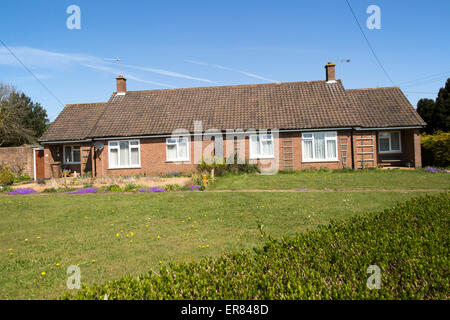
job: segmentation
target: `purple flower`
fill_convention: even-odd
[[[192,185],[190,188],[191,191],[196,191],[200,190],[201,186],[199,185]]]
[[[296,191],[308,191],[308,189],[306,188],[299,188],[301,189],[296,189]]]
[[[142,188],[138,190],[140,191],[138,192],[142,192],[140,193],[144,192],[148,193],[150,191],[148,189]]]
[[[20,195],[36,193],[36,191],[30,188],[23,188],[25,189],[20,188],[8,193],[10,195]]]
[[[430,172],[434,172],[432,173],[439,172],[439,169],[435,168],[426,168],[425,171]]]
[[[154,187],[153,187],[148,190],[151,192],[166,192],[167,190],[163,188],[157,187],[158,186]]]
[[[92,187],[89,187],[84,189],[80,188],[76,191],[72,192],[68,192],[68,194],[79,194],[96,193],[97,191],[98,190]]]

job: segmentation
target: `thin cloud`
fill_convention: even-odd
[[[156,85],[162,87],[177,88],[174,86],[169,84],[151,81],[143,79],[140,78],[128,73],[127,73],[122,74],[127,78],[136,81],[153,85]],[[89,68],[106,72],[116,75],[120,74],[120,72],[116,69],[106,66],[88,64],[88,63],[81,64],[81,65]]]
[[[213,81],[208,79],[200,78],[187,75],[175,72],[159,69],[155,69],[153,68],[136,66],[134,65],[122,64],[123,67],[132,68],[137,70],[150,72],[162,75],[186,79],[193,80],[215,84],[216,82]]]
[[[186,60],[186,62],[194,64],[206,66],[211,67],[218,69],[226,70],[239,73],[250,77],[265,81],[272,82],[278,82],[277,80],[269,79],[259,75],[241,70],[236,69],[219,65],[215,64],[211,64],[197,61],[193,60]]]

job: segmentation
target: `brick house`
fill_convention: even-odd
[[[234,154],[266,168],[277,170],[298,170],[312,168],[325,168],[329,169],[375,167],[380,165],[421,167],[420,129],[426,125],[398,87],[389,87],[366,89],[344,89],[341,80],[335,79],[335,65],[329,62],[325,67],[326,80],[315,81],[137,91],[126,91],[126,79],[122,76],[117,77],[117,90],[106,103],[68,104],[40,140],[44,148],[44,175],[48,178],[57,175],[61,168],[81,173],[90,172],[95,176],[116,175],[158,174],[176,171],[183,172],[192,172],[199,161],[213,157],[232,159]]]

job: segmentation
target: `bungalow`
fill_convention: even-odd
[[[326,80],[297,82],[136,91],[127,91],[125,78],[120,76],[116,78],[117,89],[106,103],[68,104],[39,141],[44,148],[43,157],[43,175],[47,178],[59,176],[62,169],[76,171],[81,174],[89,172],[95,176],[157,174],[175,171],[192,172],[201,160],[213,157],[231,159],[247,159],[270,172],[278,170],[298,170],[312,168],[327,168],[331,169],[375,167],[379,165],[421,167],[420,129],[426,125],[398,87],[390,87],[363,89],[344,89],[341,80],[335,79],[335,64],[329,63],[325,66]]]

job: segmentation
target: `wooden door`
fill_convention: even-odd
[[[35,158],[36,164],[35,162],[36,171],[36,175],[35,179],[38,180],[44,179],[45,178],[44,163],[44,150],[35,150]]]

